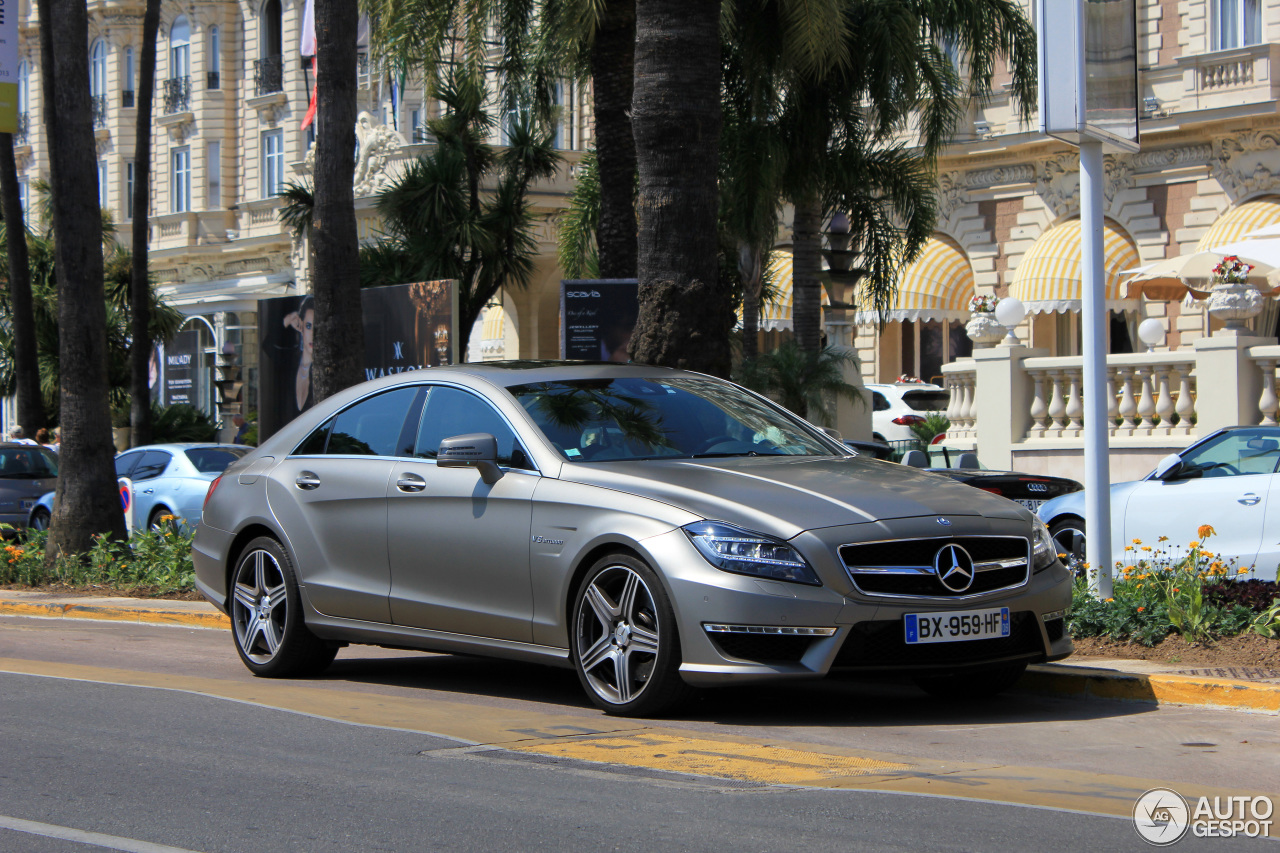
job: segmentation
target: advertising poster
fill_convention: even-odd
[[[190,329],[177,333],[164,350],[163,389],[163,404],[168,405],[185,404],[199,407],[202,398],[202,372],[198,370],[200,347],[200,333],[198,329]]]
[[[638,315],[638,282],[634,279],[606,279],[602,280],[561,280],[561,358],[573,360],[628,362],[627,350]]]
[[[0,132],[15,134],[18,130],[18,69],[19,61],[18,26],[19,3],[11,1],[0,0]]]
[[[453,363],[456,344],[456,290],[451,281],[433,281],[361,290],[365,344],[364,375],[366,380],[400,372]],[[262,441],[315,403],[311,372],[314,342],[314,299],[309,295],[261,300],[259,304],[260,377],[259,436]]]

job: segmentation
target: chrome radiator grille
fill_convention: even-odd
[[[1030,542],[1024,537],[984,536],[959,536],[927,539],[906,539],[844,545],[839,550],[839,554],[857,589],[870,596],[905,598],[958,599],[1017,587],[1026,584],[1029,574]],[[972,558],[974,571],[971,585],[959,592],[942,583],[934,567],[935,556],[949,545],[959,545]]]

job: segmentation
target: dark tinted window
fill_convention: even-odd
[[[890,405],[886,397],[879,392],[873,391],[873,411],[885,411],[889,409]]]
[[[231,464],[249,452],[250,448],[241,446],[230,445],[225,447],[194,448],[184,451],[185,455],[197,470],[202,473],[221,473]]]
[[[11,447],[0,449],[0,479],[39,479],[57,476],[57,466],[56,457],[50,452],[33,445],[18,447]]]
[[[295,455],[318,455],[324,453],[328,438],[333,423],[330,419],[310,434],[294,451]]]
[[[515,467],[531,467],[513,432],[500,415],[486,402],[473,394],[448,387],[435,387],[430,390],[418,432],[414,455],[423,458],[436,458],[441,441],[452,436],[474,433],[485,433],[493,435],[497,442],[499,464]]]
[[[397,450],[409,411],[420,389],[411,387],[397,389],[365,399],[339,414],[334,420],[325,452],[330,455],[357,455],[390,456],[400,455]]]
[[[141,458],[143,454],[140,450],[120,455],[115,460],[115,468],[117,477],[129,477],[134,466]]]
[[[914,391],[904,393],[903,400],[913,411],[945,411],[949,404],[949,391]]]
[[[132,479],[136,481],[150,479],[160,476],[166,469],[172,457],[170,453],[166,451],[151,450],[146,452],[132,473]]]

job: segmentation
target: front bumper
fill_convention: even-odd
[[[958,601],[943,599],[906,601],[861,595],[841,567],[834,576],[831,566],[816,566],[825,583],[820,587],[764,580],[723,572],[708,565],[680,530],[645,541],[651,556],[663,570],[677,616],[683,661],[680,671],[686,682],[698,686],[826,676],[830,673],[935,674],[1007,661],[1044,662],[1068,657],[1073,648],[1061,616],[1046,622],[1043,616],[1065,612],[1071,597],[1071,574],[1059,563],[1031,576],[1024,586]],[[1009,607],[1012,631],[1009,637],[918,645],[905,643],[904,614]],[[827,637],[796,629],[826,629]]]

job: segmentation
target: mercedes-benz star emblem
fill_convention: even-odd
[[[943,517],[938,517],[936,520],[938,524],[945,526],[951,526],[951,522],[947,519]]]
[[[953,592],[962,593],[969,589],[974,579],[974,564],[971,556],[961,545],[949,544],[940,549],[935,555],[933,563],[935,574],[944,587]]]

